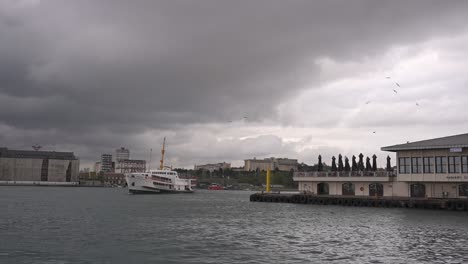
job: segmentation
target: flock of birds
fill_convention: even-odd
[[[395,82],[395,85],[400,88],[401,88],[401,85],[397,82]],[[398,94],[397,93],[399,92],[395,89],[393,89],[394,93]],[[415,106],[420,106],[418,102],[414,103],[417,105]],[[391,77],[389,76],[387,76],[386,79],[391,79]]]
[[[401,86],[398,82],[394,82],[397,87],[400,88],[401,88]],[[393,89],[393,92],[396,94],[398,94],[398,90],[397,89]],[[365,105],[366,104],[370,104],[372,102],[370,101],[366,101]],[[247,116],[245,116],[244,115],[243,120],[246,120],[247,118]],[[420,106],[418,102],[414,103],[419,107]],[[391,79],[391,77],[389,76],[387,76],[386,79]],[[230,120],[227,122],[231,123],[234,121]],[[377,133],[375,132],[377,131],[373,131],[373,134]]]
[[[401,88],[401,86],[398,82],[394,82],[397,87],[400,88]],[[398,94],[398,90],[397,89],[393,89],[393,92],[396,94]],[[418,107],[420,106],[418,102],[417,102],[414,104]],[[366,101],[366,104],[370,104],[372,102],[370,101]],[[389,76],[387,76],[386,79],[391,79],[391,77]],[[375,132],[377,131],[373,131],[373,134],[377,133]]]

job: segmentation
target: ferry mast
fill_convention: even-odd
[[[164,136],[163,146],[161,152],[160,168],[160,170],[163,170],[164,166],[164,162],[165,146],[165,138]]]

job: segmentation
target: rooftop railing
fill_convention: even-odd
[[[294,177],[394,177],[397,175],[393,172],[383,171],[353,171],[347,172],[341,171],[343,172],[296,172],[294,173]]]

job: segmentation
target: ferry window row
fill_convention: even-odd
[[[398,170],[400,174],[405,174],[436,173],[440,174],[451,173],[468,173],[468,156],[437,156],[435,157],[404,157],[398,159]]]

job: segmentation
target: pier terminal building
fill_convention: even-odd
[[[51,184],[55,183],[60,184],[77,184],[79,172],[79,159],[71,152],[40,151],[18,150],[11,150],[4,147],[0,147],[0,183],[5,184],[43,184],[47,183]]]
[[[461,135],[450,136],[384,147],[380,149],[384,151],[396,152],[397,166],[397,171],[362,171],[340,172],[296,172],[293,179],[298,183],[299,191],[322,195],[365,196],[388,197],[435,198],[468,198],[468,134],[459,134]]]

